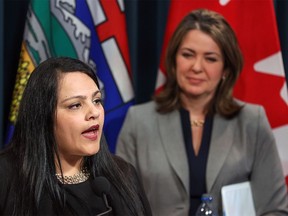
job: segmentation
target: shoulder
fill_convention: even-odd
[[[5,173],[4,177],[5,175],[6,177],[8,173],[9,175],[11,171],[12,170],[14,169],[13,164],[15,164],[11,161],[13,161],[13,158],[11,154],[7,152],[2,151],[0,154],[0,174]]]
[[[6,210],[11,208],[8,207],[7,209],[8,204],[7,203],[13,197],[13,193],[10,192],[14,180],[15,178],[14,177],[16,173],[17,170],[14,165],[15,161],[11,155],[5,152],[6,153],[2,152],[0,154],[0,177],[1,175],[0,182],[0,212],[4,211],[4,207]]]
[[[249,118],[257,118],[265,116],[265,110],[263,106],[258,104],[249,103],[238,100],[237,101],[237,102],[242,108],[240,112],[239,113],[239,117],[245,118],[245,119],[249,120]]]
[[[14,175],[16,174],[16,170],[18,170],[16,167],[16,162],[15,157],[13,157],[11,153],[5,152],[1,152],[0,155],[0,174],[1,176],[0,181],[0,185],[2,186],[5,184],[10,184],[12,180]]]
[[[237,128],[241,128],[240,132],[241,131],[245,131],[250,134],[256,133],[258,131],[262,131],[266,132],[271,130],[271,129],[264,107],[258,104],[256,104],[245,102],[238,100],[235,101],[242,107],[238,114],[232,118],[228,119],[222,116],[218,115],[215,116],[215,120],[216,124],[221,125],[223,125],[220,127],[225,127],[227,126]]]
[[[272,130],[267,116],[264,107],[258,104],[255,104],[243,102],[239,102],[242,107],[241,111],[239,113],[235,118],[235,122],[237,122],[237,126],[239,126],[243,128],[243,130],[247,131],[247,133],[254,134],[259,132],[261,134],[265,133],[264,134],[268,135],[269,134],[272,138]]]
[[[128,162],[121,157],[117,155],[113,155],[114,162],[116,163],[118,167],[125,176],[127,178],[131,180],[131,182],[137,183],[139,179],[139,177],[135,168],[132,164]]]
[[[156,103],[153,101],[149,101],[147,102],[131,106],[129,109],[130,113],[131,111],[136,112],[156,112]]]
[[[137,193],[139,197],[139,198],[142,203],[145,213],[145,215],[152,215],[149,202],[148,201],[141,181],[133,165],[127,162],[123,159],[120,157],[116,155],[112,155],[113,158],[115,162],[124,175],[123,178],[127,183],[131,189],[130,191],[135,191],[134,197]],[[128,215],[126,210],[125,209],[125,203],[124,205],[123,200],[118,203],[122,203],[120,208],[117,208],[117,205],[116,207],[117,211],[122,213],[116,215]],[[140,205],[140,203],[135,203],[135,205]],[[123,213],[121,212],[125,212],[125,214]]]
[[[155,102],[151,101],[145,103],[131,106],[128,111],[126,116],[124,125],[129,125],[130,127],[135,129],[135,128],[139,127],[139,122],[141,122],[141,125],[147,125],[145,124],[151,125],[151,120],[152,122],[155,118],[154,117],[158,115],[158,112],[156,110],[156,106]]]
[[[139,178],[137,173],[136,170],[133,165],[129,163],[119,156],[115,155],[111,156],[113,157],[114,161],[117,165],[119,169],[120,169],[122,174],[120,176],[127,181],[129,185],[134,187],[138,187],[139,183]]]
[[[131,164],[126,161],[121,157],[116,155],[112,155],[112,157],[114,161],[122,172],[125,174],[133,172],[135,169],[132,164]]]

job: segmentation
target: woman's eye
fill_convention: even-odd
[[[75,103],[77,104],[73,104],[67,107],[70,109],[77,109],[82,106],[81,105],[80,103]]]
[[[212,62],[216,62],[218,60],[216,58],[212,58],[210,57],[211,58],[207,58],[206,57],[207,61]]]
[[[190,57],[194,55],[190,53],[189,53],[182,53],[182,56],[185,57]]]
[[[94,99],[93,103],[96,104],[101,104],[102,105],[103,100],[99,98],[95,99]]]

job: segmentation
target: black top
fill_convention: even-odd
[[[103,198],[100,194],[95,192],[95,185],[93,188],[92,184],[96,182],[91,175],[88,180],[78,184],[62,185],[65,192],[67,206],[71,206],[74,210],[73,214],[78,215],[89,215],[93,216],[100,215],[109,210],[109,207],[112,207],[112,211],[107,214],[103,214],[103,216],[120,215],[118,216],[129,215],[127,207],[117,190],[110,182],[110,193],[107,195],[108,207],[105,203]],[[0,215],[12,215],[13,205],[13,199],[18,195],[14,191],[11,183],[15,178],[17,170],[14,168],[13,161],[14,161],[10,154],[0,154]],[[141,183],[140,182],[135,169],[132,165],[127,163],[123,159],[113,155],[114,160],[122,171],[126,174],[130,176],[142,201],[146,215],[152,215],[148,201]],[[43,194],[40,199],[39,210],[39,215],[56,215],[54,210],[52,201],[45,188]]]
[[[87,181],[77,184],[67,184],[63,185],[63,189],[64,189],[66,193],[67,203],[75,209],[76,209],[77,213],[81,213],[81,215],[97,215],[102,213],[108,210],[108,207],[105,205],[104,200],[102,196],[97,196],[92,186],[94,180],[91,176]],[[48,196],[43,195],[43,196],[40,202],[40,208],[39,206],[40,211],[39,215],[53,215],[53,209],[51,201]]]
[[[190,204],[189,215],[195,215],[196,211],[198,207],[201,203],[201,195],[207,192],[206,185],[206,168],[208,157],[210,143],[210,139],[212,131],[212,127],[213,119],[212,117],[206,117],[203,130],[202,139],[201,145],[197,157],[193,148],[193,142],[191,130],[191,125],[190,121],[189,112],[183,108],[181,108],[180,111],[182,130],[185,144],[187,155],[189,165],[190,195]]]

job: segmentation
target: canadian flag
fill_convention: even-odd
[[[234,90],[234,96],[244,101],[264,105],[269,121],[275,136],[286,179],[288,185],[288,145],[287,141],[288,135],[288,103],[287,88],[282,58],[279,41],[273,2],[273,0],[260,0],[262,1],[251,0],[171,0],[170,8],[160,63],[160,68],[158,74],[156,85],[156,92],[161,90],[165,82],[164,55],[168,42],[173,32],[178,24],[185,15],[193,9],[202,8],[210,9],[220,13],[226,18],[236,33],[244,58],[245,65]]]

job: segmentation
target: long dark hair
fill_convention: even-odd
[[[99,84],[94,70],[84,63],[76,59],[65,57],[59,57],[49,59],[40,64],[32,73],[29,79],[22,98],[13,136],[10,143],[8,151],[12,152],[15,158],[15,165],[18,172],[12,187],[18,195],[15,199],[13,215],[37,215],[41,196],[44,192],[48,194],[51,199],[56,212],[59,214],[66,214],[68,208],[62,186],[57,180],[55,176],[56,170],[55,165],[55,161],[61,164],[59,158],[58,151],[54,135],[54,120],[57,102],[57,94],[59,82],[63,73],[81,72],[88,75],[95,82],[99,89]],[[117,165],[107,147],[104,137],[102,136],[100,143],[100,149],[98,153],[92,156],[84,157],[84,166],[90,170],[92,176],[100,175],[104,175],[117,190],[120,196],[126,204],[132,215],[142,215],[144,211],[141,202],[141,197],[137,194],[136,189],[131,182],[129,176],[125,176],[121,170]]]
[[[167,73],[167,80],[163,91],[154,97],[154,98],[158,105],[158,111],[161,113],[167,113],[179,108],[181,106],[180,95],[180,90],[176,78],[176,54],[183,39],[190,30],[196,29],[201,31],[210,36],[218,45],[222,53],[224,58],[225,80],[221,80],[217,88],[215,97],[206,108],[209,114],[217,113],[228,118],[232,117],[238,113],[241,108],[233,99],[232,92],[234,86],[243,66],[243,58],[235,33],[223,16],[216,12],[204,9],[199,9],[191,12],[185,16],[177,27],[169,42],[166,53],[165,66]]]

